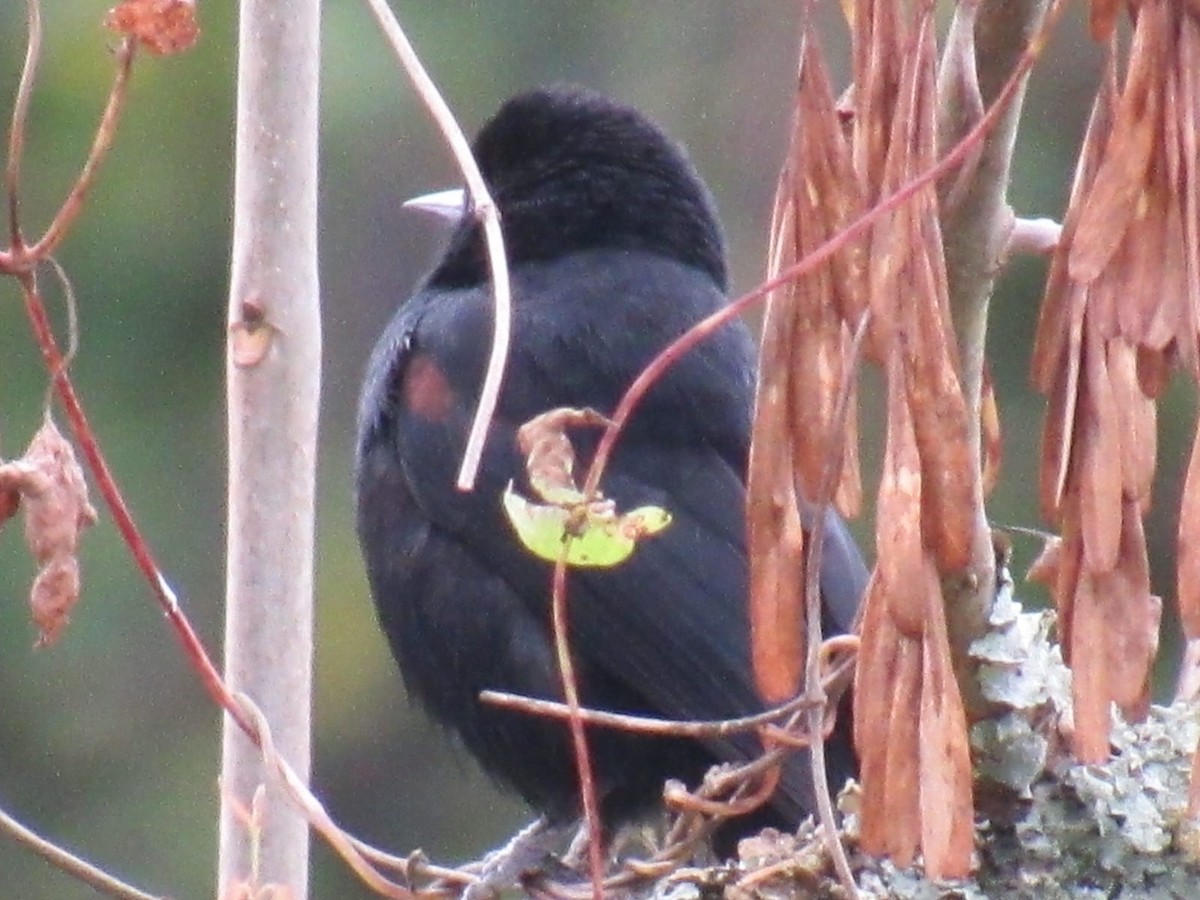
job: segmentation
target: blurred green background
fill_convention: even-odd
[[[481,777],[470,760],[409,707],[373,619],[352,530],[349,474],[357,381],[375,334],[430,263],[440,238],[426,220],[400,213],[404,198],[456,182],[454,170],[362,3],[338,0],[325,6],[321,208],[325,353],[319,522],[315,788],[340,822],[360,836],[403,853],[419,846],[440,862],[464,859],[498,843],[528,815]],[[235,40],[232,4],[203,2],[201,43],[181,58],[140,58],[115,148],[61,257],[78,294],[83,342],[73,373],[113,468],[194,623],[219,659],[223,566],[223,327],[229,242]],[[24,601],[33,569],[16,524],[0,533],[0,803],[28,824],[151,891],[185,899],[213,896],[219,723],[104,514],[83,547],[86,596],[61,644],[35,653]],[[398,4],[409,34],[466,128],[473,131],[506,96],[533,84],[572,80],[606,91],[644,108],[689,146],[725,214],[738,293],[760,280],[772,190],[789,128],[798,4],[784,0],[678,0],[671,2],[492,1]],[[44,2],[45,48],[31,119],[23,200],[27,232],[44,226],[82,160],[113,71],[102,0]],[[1095,50],[1074,21],[1061,30],[1034,80],[1012,191],[1022,213],[1060,216],[1098,64]],[[1042,265],[1022,260],[1006,274],[993,309],[993,363],[1004,420],[1007,468],[992,508],[997,522],[1037,526],[1034,468],[1041,406],[1026,378]],[[45,378],[14,287],[0,284],[0,450],[20,453],[40,415]],[[1170,595],[1169,549],[1191,414],[1188,393],[1177,387],[1162,414],[1162,476],[1150,531],[1160,592]],[[0,898],[71,900],[94,895],[0,836]],[[0,97],[7,112],[24,48],[23,3],[0,2]],[[368,896],[316,840],[313,893],[318,898]],[[1017,562],[1022,568],[1036,548],[1023,540]]]

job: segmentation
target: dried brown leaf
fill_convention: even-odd
[[[1115,295],[1115,327],[1106,337],[1121,336],[1131,343],[1162,347],[1170,337],[1162,326],[1175,316],[1170,315],[1170,307],[1175,305],[1167,293],[1171,288],[1172,271],[1181,261],[1181,245],[1169,249],[1167,232],[1169,204],[1164,194],[1164,186],[1157,183],[1149,186],[1143,195],[1141,212],[1130,224],[1119,252],[1097,280],[1110,284]],[[1161,322],[1154,344],[1150,342],[1152,327]]]
[[[1116,567],[1121,535],[1122,479],[1120,422],[1109,376],[1103,339],[1085,322],[1086,345],[1084,360],[1085,388],[1076,428],[1082,529],[1086,567],[1093,572],[1107,572]]]
[[[908,405],[921,466],[922,510],[921,518],[924,543],[934,553],[940,572],[956,572],[968,565],[975,527],[981,474],[977,469],[970,438],[967,408],[957,373],[957,353],[949,320],[943,265],[938,251],[928,249],[933,243],[914,242],[915,257],[912,271],[917,275],[900,318],[899,341],[903,351],[904,375]]]
[[[1143,347],[1137,348],[1136,367],[1137,381],[1140,389],[1145,396],[1156,399],[1161,395],[1169,381],[1173,365],[1171,347],[1166,351],[1156,351]]]
[[[1159,84],[1166,50],[1166,3],[1150,3],[1138,16],[1125,84],[1117,101],[1112,126],[1100,165],[1081,212],[1077,231],[1069,252],[1069,271],[1073,280],[1086,283],[1097,277],[1107,266],[1138,210],[1147,182],[1152,153],[1162,140]]]
[[[1047,534],[1044,539],[1042,549],[1029,568],[1025,577],[1027,581],[1040,584],[1052,589],[1057,582],[1062,562],[1062,538],[1056,535]]]
[[[961,736],[951,735],[953,677],[947,640],[942,664],[929,659],[930,675],[944,679],[938,694],[929,696],[924,649],[932,609],[946,634],[938,572],[966,566],[977,520],[976,500],[981,491],[958,374],[940,240],[936,192],[931,187],[879,220],[868,238],[866,278],[874,332],[888,372],[888,432],[877,516],[877,563],[868,595],[855,687],[855,740],[863,760],[862,849],[890,855],[897,866],[911,865],[919,851],[940,870],[954,869],[961,840],[956,814],[952,833],[921,814],[939,803],[965,804],[967,860],[973,839],[968,762],[966,790],[951,799],[935,796],[960,784],[958,747],[967,747],[960,701]],[[931,165],[936,155],[934,117],[936,53],[931,3],[899,4],[862,0],[855,4],[853,159],[867,204],[904,184]],[[949,776],[937,766],[953,757]]]
[[[1040,310],[1031,365],[1032,381],[1042,392],[1049,393],[1060,377],[1064,360],[1077,360],[1080,346],[1080,328],[1087,301],[1087,289],[1070,278],[1068,262],[1084,204],[1095,179],[1112,126],[1113,106],[1115,102],[1115,64],[1111,54],[1101,84],[1093,104],[1079,157],[1061,237],[1053,255],[1044,298]]]
[[[901,869],[912,865],[920,845],[921,835],[918,730],[920,720],[922,655],[920,642],[901,638],[897,645],[895,679],[891,687],[886,742],[887,751],[882,803],[879,808],[883,821],[884,844],[882,848]],[[870,852],[881,852],[869,847],[864,844],[864,849]]]
[[[1157,445],[1156,404],[1142,392],[1138,377],[1136,348],[1128,342],[1120,339],[1107,342],[1108,372],[1116,409],[1121,452],[1120,467],[1124,497],[1136,499],[1143,514],[1149,507],[1154,479]]]
[[[1177,569],[1176,590],[1181,623],[1185,634],[1189,640],[1200,639],[1200,426],[1194,436],[1190,458],[1184,482],[1180,504],[1176,560]]]
[[[856,251],[852,246],[801,279],[777,288],[769,297],[764,327],[748,490],[748,532],[753,660],[758,688],[769,702],[783,700],[799,690],[803,667],[806,617],[803,576],[804,538],[799,508],[807,500],[818,499],[826,469],[840,451],[846,458],[835,491],[843,508],[860,501],[853,415],[835,429],[834,415],[847,373],[848,342],[844,310],[863,307]],[[795,118],[788,157],[777,185],[768,271],[772,277],[797,262],[847,224],[859,208],[849,153],[836,111],[826,67],[818,44],[806,38],[802,45]]]
[[[1161,352],[1185,335],[1190,326],[1189,307],[1194,300],[1189,295],[1186,253],[1187,240],[1182,221],[1181,198],[1175,196],[1167,202],[1161,221],[1161,234],[1136,242],[1144,261],[1142,270],[1130,274],[1126,280],[1130,288],[1137,290],[1142,297],[1140,303],[1144,320],[1141,331],[1132,336],[1140,346]]]
[[[802,678],[806,629],[803,573],[804,539],[795,487],[788,399],[790,378],[789,353],[793,322],[786,299],[777,293],[769,299],[763,334],[747,487],[747,537],[752,657],[757,687],[766,702],[778,702],[797,693]]]
[[[902,355],[904,383],[921,465],[922,483],[922,537],[943,573],[958,572],[968,565],[975,538],[982,489],[966,404],[959,381],[957,351],[950,315],[935,188],[929,185],[896,213],[897,260],[870,260],[873,269],[880,262],[894,281],[872,278],[872,292],[882,288],[895,306],[893,339]],[[905,58],[884,180],[888,187],[898,187],[932,164],[936,155],[935,103],[936,95],[936,50],[929,4],[911,14],[916,50]],[[886,302],[875,295],[872,304]]]
[[[1031,360],[1031,378],[1034,385],[1045,394],[1050,392],[1060,372],[1063,361],[1071,352],[1068,342],[1070,338],[1072,321],[1079,318],[1086,300],[1086,290],[1074,285],[1068,278],[1063,247],[1069,243],[1070,236],[1065,225],[1063,235],[1053,256],[1047,280],[1047,287],[1040,308]]]
[[[789,388],[792,430],[796,447],[796,473],[806,498],[817,498],[825,471],[843,436],[842,430],[833,430],[838,395],[846,374],[842,325],[830,307],[819,310],[807,304],[796,305],[797,323],[792,332],[794,339]]]
[[[1120,561],[1114,572],[1097,578],[1097,590],[1104,590],[1110,598],[1109,611],[1115,615],[1108,629],[1108,658],[1111,669],[1112,701],[1116,703],[1127,720],[1136,721],[1144,718],[1149,709],[1152,667],[1157,651],[1162,608],[1161,600],[1151,593],[1146,543],[1140,509],[1135,501],[1127,500],[1124,507]]]
[[[1064,231],[1064,237],[1054,257],[1039,322],[1032,364],[1033,382],[1048,395],[1049,405],[1044,419],[1039,476],[1039,497],[1042,515],[1051,522],[1059,522],[1060,508],[1071,471],[1077,428],[1077,416],[1083,355],[1084,322],[1089,300],[1089,290],[1070,281],[1066,269],[1066,253],[1073,227],[1071,210]],[[1089,135],[1095,130],[1101,111],[1099,104],[1094,108]],[[1083,168],[1077,176],[1072,200],[1082,188]]]
[[[926,563],[922,535],[923,522],[921,461],[918,454],[907,404],[895,372],[898,363],[894,363],[888,381],[887,441],[880,485],[876,517],[877,573],[892,621],[901,634],[917,641],[923,633],[926,605],[923,588],[923,573]]]
[[[827,65],[818,42],[806,40],[802,52],[795,124],[788,166],[795,180],[792,200],[801,216],[796,221],[799,229],[812,228],[796,246],[803,252],[813,249],[849,224],[863,209],[863,197],[854,170],[849,143],[845,136],[837,110]],[[863,282],[863,241],[853,241],[831,258],[827,267],[831,277],[823,306],[833,305],[842,321],[858,322],[866,306],[865,286]]]
[[[980,476],[970,444],[965,402],[955,379],[954,390],[928,391],[919,381],[919,372],[910,380],[910,400],[922,474],[922,527],[925,544],[934,554],[940,571],[946,573],[959,572],[968,565],[978,516],[978,481]]]
[[[78,542],[82,530],[96,521],[96,513],[88,499],[86,483],[72,448],[48,417],[34,437],[22,458],[0,465],[0,493],[20,493],[24,510],[26,541],[39,568],[30,595],[31,614],[39,628],[38,646],[52,644],[61,634],[79,597],[80,585],[77,555]]]
[[[809,500],[817,496],[825,470],[841,442],[854,435],[851,426],[835,431],[834,414],[847,372],[847,320],[857,321],[865,304],[862,286],[860,241],[844,249],[803,278],[774,293],[793,315],[788,342],[790,353],[788,392],[791,409],[791,433],[802,492]],[[861,208],[847,144],[836,113],[827,69],[818,43],[806,38],[802,47],[795,119],[787,162],[777,187],[769,274],[773,276],[809,254],[844,227]],[[838,491],[844,498],[860,494],[856,444],[844,443],[841,448],[849,463],[842,468]]]
[[[1121,4],[1120,0],[1090,0],[1089,29],[1092,38],[1099,42],[1107,42],[1113,36]]]
[[[1097,591],[1092,576],[1084,571],[1079,579],[1073,604],[1070,653],[1072,673],[1074,728],[1071,742],[1077,758],[1084,764],[1098,764],[1108,760],[1111,717],[1111,693],[1110,671],[1107,658],[1107,629],[1112,617],[1107,608],[1112,599],[1107,594]]]
[[[926,877],[934,881],[963,878],[969,875],[974,844],[974,823],[972,793],[972,775],[966,715],[953,671],[943,603],[936,573],[931,565],[927,571],[928,624],[922,644],[921,698],[918,754],[920,762],[921,843]]]
[[[1047,521],[1059,524],[1069,468],[1070,452],[1073,443],[1074,413],[1078,396],[1072,383],[1078,379],[1079,360],[1078,356],[1063,359],[1056,378],[1049,389],[1041,439],[1038,494],[1041,514]]]
[[[1076,754],[1083,763],[1099,763],[1109,758],[1110,706],[1115,702],[1129,719],[1142,718],[1148,709],[1151,667],[1156,654],[1162,602],[1150,593],[1148,567],[1140,514],[1134,501],[1127,501],[1122,536],[1121,558],[1117,570],[1098,574],[1081,572],[1074,599],[1070,639],[1075,719],[1075,729],[1072,740]]]
[[[834,505],[846,518],[854,518],[861,512],[863,501],[862,475],[858,448],[859,442],[858,417],[858,401],[857,382],[851,387],[842,438],[843,456],[841,473],[834,497]],[[843,357],[848,359],[851,353],[852,337],[847,328],[843,334]]]
[[[78,559],[72,555],[52,557],[43,564],[35,577],[30,594],[30,607],[32,618],[39,629],[38,646],[47,646],[56,642],[70,621],[70,615],[78,601],[81,588]]]
[[[570,428],[603,427],[609,423],[606,417],[593,409],[564,407],[550,410],[535,417],[522,425],[517,432],[518,449],[526,458],[526,471],[530,486],[540,499],[552,504],[567,505],[585,501],[574,479],[575,452],[567,432]]]
[[[871,852],[882,853],[885,848],[886,821],[879,811],[882,805],[879,801],[886,783],[888,728],[892,695],[900,637],[887,614],[887,605],[877,567],[864,591],[860,647],[854,674],[853,709],[853,736],[858,757],[863,795],[871,801],[863,807],[862,828],[862,842]]]
[[[1124,299],[1121,295],[1120,278],[1116,277],[1122,269],[1124,254],[1118,251],[1107,274],[1114,277],[1101,276],[1087,286],[1086,328],[1094,332],[1102,341],[1106,341],[1120,333],[1117,311]]]
[[[983,474],[983,491],[985,497],[989,496],[998,482],[1003,459],[1003,444],[998,406],[996,401],[994,385],[989,366],[985,363],[983,371],[983,377],[980,418],[980,427],[982,446]]]
[[[865,202],[872,203],[882,194],[885,162],[890,144],[890,134],[896,115],[895,110],[905,58],[908,54],[910,28],[907,16],[892,2],[873,0],[857,0],[854,11],[855,37],[853,52],[854,114],[852,125],[852,151],[855,169],[866,189]]]
[[[1058,630],[1065,661],[1073,665],[1072,650],[1074,643],[1074,627],[1075,605],[1081,578],[1085,577],[1082,566],[1083,548],[1079,522],[1078,499],[1071,496],[1066,514],[1063,518],[1063,528],[1055,582],[1052,586],[1054,600],[1058,616]]]

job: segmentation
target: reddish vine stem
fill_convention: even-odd
[[[826,705],[829,687],[836,688],[845,676],[840,663],[821,679],[821,698],[807,692],[761,713],[732,719],[716,720],[673,720],[658,717],[616,713],[581,706],[577,712],[585,724],[636,733],[660,736],[706,738],[720,737],[773,724],[782,717],[800,710]],[[478,695],[482,702],[535,715],[566,719],[572,714],[567,704],[502,691],[486,690]],[[840,635],[826,641],[820,649],[822,653],[856,653],[858,639],[850,635]]]
[[[27,254],[34,260],[44,259],[53,254],[64,239],[83,208],[83,201],[101,164],[106,157],[114,139],[126,95],[137,43],[126,37],[117,51],[117,72],[88,156],[71,190],[43,235]]]
[[[9,230],[12,244],[8,251],[0,250],[0,272],[15,275],[24,282],[24,276],[56,251],[83,209],[84,200],[113,142],[127,92],[136,45],[132,40],[126,39],[117,51],[118,63],[116,74],[88,156],[77,179],[41,238],[31,246],[25,246],[19,223],[19,207],[20,167],[28,102],[32,86],[26,83],[26,75],[31,79],[36,66],[36,53],[28,52],[10,128],[9,155],[5,177],[8,196]],[[39,18],[31,13],[31,48],[40,42],[33,30]]]
[[[575,670],[569,648],[566,593],[566,555],[571,538],[567,536],[553,571],[552,606],[552,621],[556,654],[569,714],[568,718],[580,787],[584,818],[588,834],[588,851],[589,871],[595,900],[602,900],[604,873],[602,851],[602,833],[592,766],[587,744]]]

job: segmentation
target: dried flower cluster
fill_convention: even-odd
[[[107,15],[105,23],[109,29],[134,39],[152,53],[158,55],[167,55],[185,51],[194,45],[199,36],[199,28],[196,21],[194,0],[124,0],[111,9]]]

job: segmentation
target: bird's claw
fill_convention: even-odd
[[[545,868],[547,861],[553,858],[553,850],[562,841],[565,826],[549,824],[545,818],[540,818],[521,830],[503,846],[488,853],[476,867],[478,880],[469,885],[462,893],[463,900],[493,900],[502,890],[517,887],[527,873]]]

